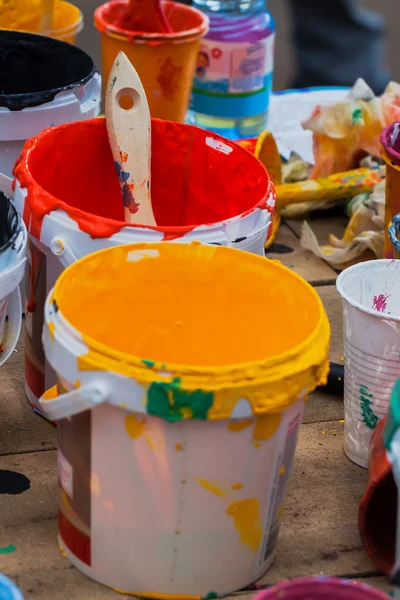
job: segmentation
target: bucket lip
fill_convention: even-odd
[[[106,369],[132,378],[132,371],[141,375],[148,382],[165,381],[165,375],[161,376],[158,372],[171,373],[176,377],[189,380],[194,388],[210,391],[247,385],[255,386],[270,383],[274,385],[284,380],[286,396],[290,396],[291,400],[281,407],[275,397],[271,399],[274,409],[264,412],[274,412],[282,410],[297,400],[296,394],[286,390],[290,382],[290,377],[311,371],[313,385],[299,385],[299,390],[306,388],[307,393],[319,385],[321,377],[316,372],[316,368],[328,366],[327,360],[330,332],[329,322],[321,298],[313,287],[295,272],[279,263],[245,251],[221,246],[213,248],[214,252],[232,253],[251,263],[279,271],[284,271],[307,288],[309,293],[314,299],[319,310],[319,318],[314,330],[299,344],[280,354],[248,362],[224,365],[202,366],[155,361],[148,365],[148,357],[140,357],[113,349],[87,335],[83,336],[64,316],[57,300],[57,293],[64,280],[78,263],[73,263],[62,272],[47,299],[46,304],[54,304],[54,318],[65,332],[90,349],[89,354],[85,354],[85,360],[98,368],[101,362]],[[166,242],[141,242],[105,248],[81,258],[80,262],[98,259],[102,254],[124,248],[128,250],[157,249]],[[292,364],[297,358],[297,365],[292,367],[289,376],[283,378],[281,373],[277,374],[274,369],[288,363]],[[197,242],[191,242],[190,246],[204,245]],[[179,243],[169,242],[177,247],[182,247]],[[47,311],[45,310],[47,325],[49,325]],[[116,368],[109,369],[112,361]],[[272,376],[267,371],[273,370]]]
[[[61,41],[65,41],[60,37],[63,36],[68,37],[66,36],[74,34],[76,35],[82,31],[84,24],[84,18],[83,13],[79,7],[72,3],[65,0],[56,0],[55,6],[60,5],[68,6],[72,8],[78,12],[79,18],[72,24],[65,27],[59,28],[52,28],[48,30],[45,34],[46,36],[55,38]]]
[[[369,594],[371,600],[387,600],[388,596],[383,592],[366,584],[343,578],[339,578],[322,576],[316,576],[314,577],[309,577],[296,579],[282,582],[256,595],[254,600],[269,600],[283,591],[292,589],[296,587],[301,588],[306,588],[310,586],[317,587],[322,583],[335,588],[344,588],[350,586]]]
[[[99,32],[109,35],[116,36],[131,42],[135,41],[150,42],[161,44],[174,42],[185,41],[191,38],[199,38],[203,36],[208,32],[210,23],[208,16],[201,11],[193,7],[168,0],[162,0],[163,5],[174,5],[174,8],[183,12],[195,14],[201,18],[202,23],[199,27],[186,30],[182,32],[172,32],[163,34],[157,33],[151,33],[137,32],[125,29],[112,24],[108,23],[104,15],[107,10],[113,5],[128,4],[127,0],[110,0],[97,7],[94,13],[94,23]]]
[[[390,140],[393,130],[396,125],[400,128],[400,121],[396,121],[387,127],[381,132],[380,136],[380,140],[383,151],[382,154],[385,161],[385,154],[390,161],[392,166],[400,168],[400,152],[397,152],[392,148]]]
[[[400,321],[400,315],[396,315],[379,312],[371,308],[366,307],[359,302],[353,299],[344,289],[344,279],[352,272],[362,269],[364,264],[369,264],[373,266],[381,264],[384,265],[389,266],[394,263],[398,263],[400,267],[400,260],[396,259],[376,259],[369,261],[364,261],[351,266],[340,273],[336,281],[336,288],[341,297],[345,300],[352,306],[363,312],[386,321]]]
[[[7,201],[8,209],[12,208],[11,209],[12,213],[13,213],[12,218],[15,219],[15,224],[9,239],[0,247],[0,253],[3,252],[9,248],[14,244],[24,227],[22,222],[21,217],[14,204],[12,200],[7,196],[0,191],[0,199],[4,199]]]
[[[118,233],[123,229],[133,230],[137,229],[142,231],[151,230],[169,236],[179,238],[199,227],[216,228],[222,224],[227,225],[239,218],[243,218],[251,214],[258,209],[273,213],[276,201],[276,194],[274,185],[264,165],[250,152],[242,146],[235,144],[241,151],[248,154],[259,163],[260,170],[265,172],[267,187],[264,195],[256,204],[240,214],[215,222],[190,225],[167,225],[163,226],[159,225],[152,226],[140,224],[133,224],[104,217],[97,216],[98,221],[113,227]],[[29,185],[35,185],[40,192],[42,199],[48,198],[49,205],[54,203],[54,197],[37,183],[30,171],[29,166],[30,156],[42,138],[64,128],[77,125],[75,123],[66,123],[53,127],[48,128],[26,142],[22,152],[15,165],[12,173],[17,180],[19,172],[23,172],[24,178],[25,188]],[[90,214],[80,209],[72,207],[64,201],[56,199],[57,205],[53,211],[63,210],[69,215],[75,215],[81,218],[85,218]],[[105,127],[105,117],[90,119],[79,123],[91,124],[96,127]],[[185,124],[179,124],[159,119],[151,118],[152,122],[165,122],[187,128],[199,128],[193,125]],[[235,143],[217,134],[210,133],[213,137],[224,142]]]
[[[24,39],[37,43],[42,42],[48,44],[49,43],[66,48],[71,52],[86,58],[91,63],[91,68],[89,73],[79,80],[67,85],[31,93],[30,92],[18,94],[0,94],[0,109],[7,108],[12,111],[30,108],[49,102],[53,101],[55,96],[61,92],[69,91],[82,86],[89,82],[98,71],[93,59],[86,52],[79,48],[64,41],[41,35],[9,30],[2,30],[0,33],[0,40],[5,38],[13,40]],[[35,97],[40,94],[40,101]]]

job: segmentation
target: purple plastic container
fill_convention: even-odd
[[[314,578],[305,578],[284,582],[258,594],[253,600],[356,600],[388,600],[388,595],[367,585],[348,580],[324,577],[316,577]]]

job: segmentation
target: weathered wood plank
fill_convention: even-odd
[[[293,270],[314,285],[320,284],[325,285],[334,283],[337,277],[336,272],[323,261],[312,254],[312,253],[301,248],[299,240],[284,222],[280,227],[274,244],[267,252],[267,258],[276,259],[282,262],[282,264]]]

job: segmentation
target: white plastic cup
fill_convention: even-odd
[[[384,259],[365,262],[352,266],[341,273],[337,280],[337,289],[343,299],[344,329],[345,384],[344,388],[345,430],[344,449],[347,456],[354,462],[364,468],[368,468],[368,452],[371,435],[378,422],[388,414],[391,393],[394,383],[400,376],[400,261]]]

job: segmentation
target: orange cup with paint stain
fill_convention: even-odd
[[[262,575],[272,563],[305,400],[309,392],[326,380],[328,370],[329,324],[322,302],[313,287],[280,263],[237,250],[194,242],[190,244],[166,243],[130,244],[102,250],[77,261],[62,273],[46,300],[44,336],[45,354],[58,376],[57,389],[40,400],[41,408],[50,420],[57,420],[60,493],[59,541],[69,560],[86,575],[113,589],[140,596],[196,598],[222,596],[246,586]]]
[[[120,50],[126,54],[138,73],[145,89],[152,117],[180,122],[184,122],[188,108],[200,41],[207,32],[209,27],[208,17],[195,8],[174,2],[166,1],[162,2],[166,17],[172,31],[165,33],[149,33],[124,29],[120,25],[128,7],[127,0],[112,0],[96,8],[94,15],[94,22],[101,35],[103,70],[103,78],[107,81],[114,61]]]

